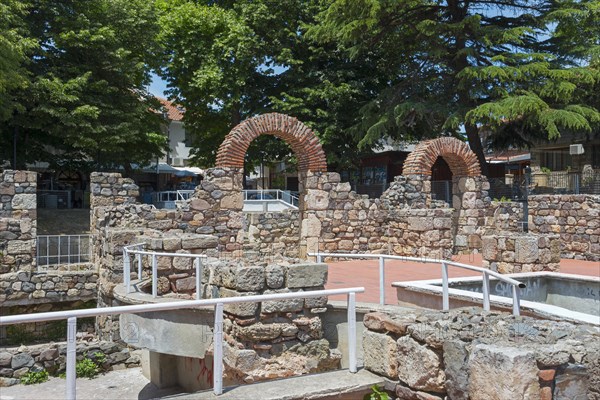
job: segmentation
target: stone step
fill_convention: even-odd
[[[212,390],[186,394],[182,394],[164,397],[164,399],[187,400],[235,400],[246,399],[279,400],[309,399],[313,400],[346,399],[361,399],[368,392],[373,385],[384,386],[384,378],[362,369],[355,374],[350,373],[346,370],[342,370],[262,382],[225,388],[223,394],[219,396],[215,396]]]

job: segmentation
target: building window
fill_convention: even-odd
[[[540,158],[540,166],[550,169],[552,171],[558,171],[567,170],[567,167],[571,167],[572,165],[571,155],[569,153],[569,148],[563,148],[557,149],[547,150],[543,151]]]

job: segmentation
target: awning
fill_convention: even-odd
[[[156,163],[152,164],[149,166],[143,168],[143,172],[148,173],[174,174],[176,174],[181,171],[165,163],[160,162],[159,164],[158,162],[158,169]]]
[[[189,176],[204,175],[205,171],[200,168],[196,167],[172,167],[179,171],[174,175],[179,176]]]

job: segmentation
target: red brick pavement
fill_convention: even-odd
[[[355,260],[336,262],[329,262],[329,275],[326,289],[354,287],[365,287],[365,293],[357,294],[357,301],[379,303],[379,274],[378,259],[372,260]],[[391,260],[385,260],[385,288],[386,294],[385,298],[386,304],[396,304],[396,291],[391,286],[392,282],[435,279],[441,279],[441,265],[433,264]],[[562,259],[560,265],[560,272],[565,273],[600,277],[600,262]],[[481,254],[455,256],[453,260],[466,264],[477,266],[481,266]],[[456,267],[449,266],[449,277],[456,277],[479,276],[479,273]],[[330,300],[343,300],[346,296],[330,296]]]

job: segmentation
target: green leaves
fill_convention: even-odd
[[[41,0],[36,2],[34,13],[28,4],[23,8],[22,21],[30,41],[41,44],[31,49],[27,60],[21,60],[21,67],[26,69],[26,85],[13,89],[11,94],[20,107],[1,128],[0,149],[12,149],[12,133],[16,126],[29,143],[17,142],[18,160],[22,167],[25,162],[46,161],[53,165],[65,165],[66,159],[96,164],[93,168],[113,168],[118,165],[142,164],[156,158],[164,148],[166,140],[147,140],[155,134],[160,134],[161,118],[150,110],[160,108],[145,91],[144,87],[150,82],[150,66],[155,64],[157,22],[152,4],[142,0],[100,0],[92,2],[83,0],[64,2],[56,0]],[[47,152],[47,148],[53,148],[52,155]]]

